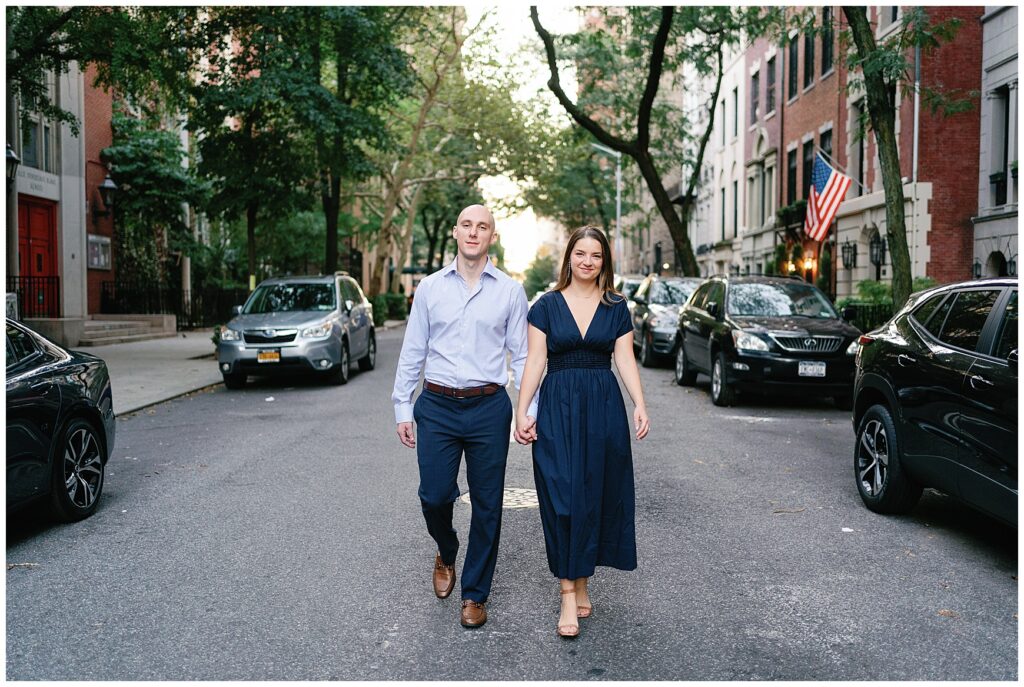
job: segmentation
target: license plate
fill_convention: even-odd
[[[819,361],[800,361],[798,367],[798,375],[805,377],[826,377],[826,363]]]
[[[257,352],[257,359],[258,363],[280,363],[280,350],[261,350]]]

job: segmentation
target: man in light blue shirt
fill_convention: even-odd
[[[488,619],[484,605],[489,595],[499,543],[505,470],[513,408],[505,387],[508,380],[506,353],[510,353],[516,386],[520,384],[527,353],[527,301],[523,287],[492,265],[487,254],[496,237],[493,214],[481,204],[463,209],[453,230],[458,255],[451,264],[424,279],[418,286],[406,330],[393,392],[398,436],[405,446],[417,449],[420,478],[419,495],[428,531],[437,544],[433,576],[434,593],[441,599],[449,597],[455,583],[454,565],[459,544],[452,522],[454,503],[460,495],[456,479],[464,452],[472,510],[470,530],[462,576],[461,625],[469,628],[482,626]],[[423,392],[411,402],[422,371],[424,379]],[[529,414],[536,417],[536,400]]]

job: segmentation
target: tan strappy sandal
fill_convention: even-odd
[[[574,625],[558,625],[556,631],[559,636],[565,638],[576,638],[579,634],[579,626],[578,623]],[[566,590],[561,588],[560,593],[562,595],[571,594],[575,594],[575,589]]]
[[[583,605],[577,604],[577,618],[588,618],[592,615],[593,609],[592,602],[591,600],[591,605]],[[587,591],[588,601],[589,599],[589,590],[588,586],[584,583],[584,587]]]

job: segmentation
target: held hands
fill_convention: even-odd
[[[537,440],[536,421],[534,417],[523,414],[517,414],[516,423],[515,438],[517,442],[523,445],[527,445]]]
[[[403,422],[397,424],[397,433],[402,444],[409,448],[415,448],[416,444],[415,435],[412,422]]]
[[[641,440],[649,433],[650,425],[649,420],[645,406],[641,404],[636,407],[633,414],[634,416],[634,424],[636,428],[636,439]]]

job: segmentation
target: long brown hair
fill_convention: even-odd
[[[587,225],[575,229],[570,236],[563,257],[557,283],[553,290],[562,291],[572,282],[571,263],[570,257],[577,241],[588,238],[597,240],[601,246],[603,255],[602,266],[597,278],[597,286],[602,292],[602,301],[609,306],[618,301],[618,299],[612,300],[611,295],[623,297],[614,287],[614,271],[610,245],[603,231],[595,226]]]

